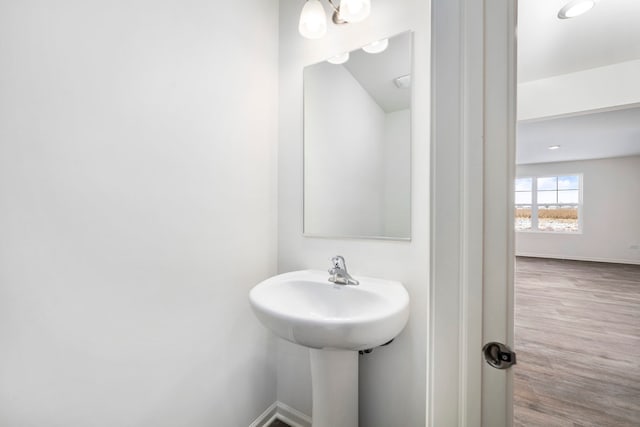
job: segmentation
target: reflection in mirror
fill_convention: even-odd
[[[412,34],[407,32],[384,41],[378,41],[344,55],[304,68],[304,234],[310,236],[410,239],[411,181],[411,78]]]

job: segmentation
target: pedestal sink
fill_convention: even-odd
[[[358,351],[377,347],[388,342],[398,335],[406,324],[409,314],[409,296],[400,282],[358,276],[359,285],[342,285],[329,282],[327,273],[322,271],[306,270],[287,273],[272,277],[258,284],[251,290],[249,298],[253,309],[259,320],[276,335],[291,342],[310,348],[312,379],[313,411],[312,415],[313,427],[358,427]]]

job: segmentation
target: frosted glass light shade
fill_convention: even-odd
[[[388,39],[383,39],[371,43],[362,47],[362,48],[365,52],[373,54],[383,52],[388,47],[389,41]]]
[[[299,31],[302,36],[311,39],[317,39],[322,37],[326,34],[327,28],[327,21],[324,9],[319,0],[307,0],[301,12],[299,24]]]
[[[353,23],[362,21],[368,17],[370,13],[371,5],[371,0],[341,0],[339,8],[339,18],[350,23]]]
[[[349,59],[349,52],[345,52],[332,57],[327,60],[329,63],[337,65],[342,64],[348,61]]]

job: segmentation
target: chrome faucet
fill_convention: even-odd
[[[333,283],[343,285],[358,285],[359,281],[351,277],[347,271],[345,261],[343,257],[339,255],[332,257],[331,260],[332,268],[327,271],[331,274],[328,280]]]

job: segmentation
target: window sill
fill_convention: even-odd
[[[580,230],[571,232],[563,231],[554,231],[534,230],[515,230],[516,233],[538,234],[562,235],[582,235],[584,231]]]

